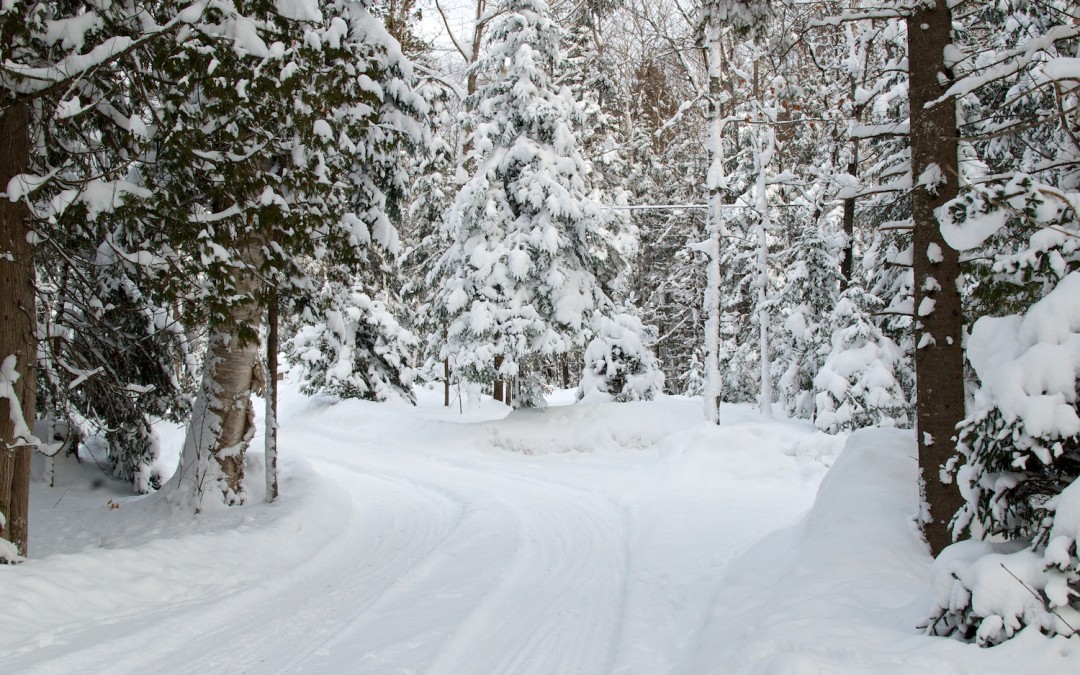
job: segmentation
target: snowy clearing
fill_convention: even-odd
[[[419,407],[302,398],[288,387],[282,412],[283,498],[269,506],[254,489],[247,505],[190,518],[157,498],[130,496],[87,461],[60,465],[55,489],[34,482],[32,557],[26,564],[0,568],[0,673],[165,672],[472,673],[957,673],[1080,672],[1080,643],[1028,633],[990,651],[916,632],[931,567],[911,519],[915,502],[913,442],[908,431],[861,431],[827,475],[844,442],[801,423],[763,422],[750,407],[723,407],[720,427],[703,424],[698,400],[670,397],[647,403],[567,405],[513,413],[486,398],[463,415],[439,405],[441,392],[421,391]],[[249,469],[252,484],[261,476],[257,460]],[[805,518],[820,483],[818,504]]]

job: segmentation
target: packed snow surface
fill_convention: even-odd
[[[254,487],[247,505],[190,516],[154,496],[133,496],[101,473],[90,456],[58,466],[57,487],[33,484],[31,561],[0,569],[0,673],[538,673],[780,673],[1080,673],[1080,641],[1028,633],[989,651],[943,638],[927,638],[914,629],[926,607],[930,562],[915,530],[915,460],[911,432],[876,430],[855,433],[830,471],[845,441],[801,423],[763,420],[749,407],[723,406],[718,427],[700,422],[700,401],[673,397],[634,403],[570,404],[572,392],[558,392],[546,410],[512,412],[486,398],[445,409],[439,391],[421,390],[418,407],[301,397],[287,386],[281,416],[282,498],[268,506]],[[253,453],[249,476],[258,484],[261,457]]]

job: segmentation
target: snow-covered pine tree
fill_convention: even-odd
[[[543,406],[543,388],[536,368],[522,374],[522,365],[532,357],[564,353],[585,344],[594,315],[611,305],[602,285],[616,256],[607,238],[603,213],[586,194],[587,163],[578,152],[576,125],[580,123],[580,109],[565,90],[553,86],[560,58],[561,31],[549,16],[549,7],[540,0],[508,0],[491,29],[487,55],[473,66],[482,77],[472,105],[474,120],[470,148],[472,175],[460,189],[447,221],[454,242],[439,263],[444,281],[436,298],[437,313],[448,322],[447,342],[442,351],[469,380],[482,381],[523,376],[515,406]]]
[[[341,283],[326,281],[319,295],[307,310],[312,316],[301,317],[296,334],[282,345],[301,382],[301,391],[307,394],[323,393],[348,398],[382,401],[395,395],[411,402],[414,398],[411,387],[415,374],[411,363],[418,344],[417,338],[399,323],[384,301],[371,298],[362,286],[343,287]]]
[[[29,433],[35,414],[35,374],[36,346],[33,251],[35,242],[47,248],[74,236],[93,248],[101,239],[96,217],[77,222],[64,218],[70,207],[80,205],[95,215],[111,212],[133,189],[126,172],[146,141],[144,112],[151,104],[142,79],[150,50],[180,30],[184,22],[155,3],[133,2],[56,3],[20,2],[0,6],[0,24],[5,64],[0,82],[0,186],[6,193],[0,200],[0,343],[0,392],[0,562],[26,552],[26,513],[29,488],[30,448],[37,443]],[[60,245],[52,250],[59,260],[68,254]]]
[[[778,254],[778,266],[783,268],[783,284],[772,302],[779,308],[780,319],[776,331],[779,400],[789,415],[809,419],[814,419],[816,389],[813,383],[830,349],[833,326],[829,319],[837,302],[841,279],[836,236],[829,237],[823,229],[829,221],[829,214],[818,219],[814,203],[810,203],[799,209],[789,209],[781,217],[795,218],[796,232],[789,245]],[[830,231],[836,232],[835,226],[829,226]]]
[[[165,295],[184,302],[211,330],[203,377],[178,470],[169,485],[172,498],[198,509],[215,501],[242,502],[244,451],[253,433],[250,395],[262,385],[257,335],[269,297],[276,294],[288,312],[318,289],[309,272],[314,269],[339,282],[358,274],[378,275],[388,270],[385,253],[397,250],[397,233],[391,221],[397,201],[406,188],[401,152],[424,135],[416,117],[426,106],[411,90],[409,67],[381,21],[370,13],[367,2],[275,3],[268,0],[244,4],[209,3],[174,48],[175,52],[158,63],[163,90],[155,155],[143,166],[142,179],[155,197],[143,205],[151,216],[128,228],[161,234],[170,265],[185,272],[161,279]],[[150,229],[151,220],[169,224],[166,229]],[[364,285],[378,287],[381,281],[368,279]]]
[[[813,183],[833,202],[841,202],[844,249],[840,257],[841,284],[860,283],[868,294],[887,303],[870,318],[903,352],[895,371],[908,397],[908,408],[914,408],[913,356],[914,352],[911,253],[910,156],[906,134],[908,114],[906,60],[906,29],[902,18],[870,11],[857,20],[846,5],[835,3],[818,8],[816,16],[809,17],[806,38],[801,42],[811,50],[814,65],[821,69],[814,81],[813,118],[809,127],[817,127],[814,167],[808,167]],[[796,139],[796,144],[805,145],[804,139]],[[835,21],[846,12],[845,20]]]
[[[422,336],[417,364],[420,380],[443,380],[444,406],[450,406],[452,372],[448,361],[439,357],[446,325],[431,309],[436,281],[430,277],[440,257],[449,245],[444,220],[456,193],[454,182],[455,150],[456,141],[446,139],[444,132],[434,136],[429,151],[416,157],[415,186],[411,192],[407,219],[408,227],[403,233],[404,252],[400,261],[403,273],[402,297],[409,319],[406,326],[418,336]],[[440,81],[426,81],[420,87],[431,108],[430,118],[434,128],[444,130],[454,128],[452,90]]]
[[[967,356],[978,382],[973,402],[959,428],[959,456],[952,469],[965,501],[952,523],[954,535],[973,537],[946,549],[934,570],[935,595],[927,630],[990,646],[1011,638],[1028,625],[1044,633],[1073,635],[1080,622],[1080,559],[1076,543],[1080,537],[1080,407],[1080,217],[1076,216],[1080,195],[1080,127],[1077,118],[1080,65],[1075,57],[1080,41],[1075,4],[1019,1],[983,6],[967,16],[954,47],[958,78],[952,89],[962,100],[967,172],[963,191],[943,209],[942,231],[948,242],[980,262],[972,266],[976,283],[969,309],[986,315],[976,318],[967,341]]]
[[[829,323],[836,327],[832,335],[831,348],[814,380],[814,386],[817,391],[815,422],[818,428],[829,433],[836,433],[868,426],[907,426],[907,397],[896,371],[902,366],[901,349],[880,331],[870,315],[882,306],[881,300],[869,295],[858,283],[852,283],[841,295],[829,319]]]
[[[77,451],[78,439],[98,435],[107,442],[107,455],[114,476],[131,483],[138,493],[160,488],[159,445],[151,424],[159,418],[182,423],[190,409],[191,373],[188,369],[188,347],[184,330],[166,308],[153,306],[133,278],[127,276],[113,249],[103,245],[96,259],[81,257],[75,249],[68,250],[72,257],[56,265],[43,260],[39,264],[39,316],[41,320],[38,371],[39,411],[74,432],[72,452]]]

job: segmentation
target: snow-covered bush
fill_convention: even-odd
[[[954,531],[983,541],[1010,541],[1011,552],[942,566],[929,629],[936,634],[955,634],[987,646],[1003,641],[1025,626],[1034,625],[1049,634],[1074,632],[1069,626],[1080,626],[1080,558],[1076,549],[1080,531],[1080,416],[1077,412],[1080,376],[1080,272],[1072,272],[1022,316],[984,317],[975,322],[968,343],[968,358],[980,382],[970,414],[960,425],[959,448],[964,463],[955,473],[966,502],[953,522]]]
[[[905,426],[909,421],[908,402],[897,371],[903,365],[901,349],[871,320],[871,310],[882,305],[880,301],[854,283],[840,296],[831,318],[832,325],[837,326],[833,333],[831,350],[813,383],[819,391],[815,398],[817,410],[815,423],[820,430],[832,433],[868,426]]]
[[[410,353],[418,344],[416,337],[401,325],[388,310],[384,302],[370,298],[365,292],[356,287],[346,290],[332,283],[323,288],[317,320],[309,314],[310,322],[300,328],[295,336],[286,342],[284,347],[289,363],[298,369],[302,391],[307,394],[326,393],[342,397],[382,401],[395,394],[412,402],[413,396],[410,387],[414,379]]]
[[[585,363],[577,398],[587,402],[652,400],[663,389],[664,374],[657,359],[648,348],[644,339],[648,336],[639,318],[629,314],[618,314],[611,317],[603,317],[598,321],[597,334],[585,349]]]

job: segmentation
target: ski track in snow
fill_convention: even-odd
[[[536,457],[489,448],[480,450],[482,430],[398,410],[348,423],[345,411],[311,407],[284,427],[282,455],[302,454],[312,465],[314,494],[262,508],[266,525],[145,543],[135,548],[50,556],[23,566],[26,615],[33,609],[35,578],[45,585],[62,563],[100,565],[102,586],[126,582],[127,588],[104,590],[98,601],[38,614],[29,648],[12,649],[19,631],[0,622],[0,672],[339,673],[537,673],[683,673],[692,662],[727,563],[768,531],[791,523],[809,505],[819,475],[750,483],[737,476],[693,476],[702,468],[682,457],[647,452],[630,458],[584,453]],[[188,564],[194,556],[206,563],[194,573]],[[754,433],[730,436],[744,442],[756,440]],[[792,428],[785,442],[808,432]],[[679,412],[692,421],[697,410]]]

